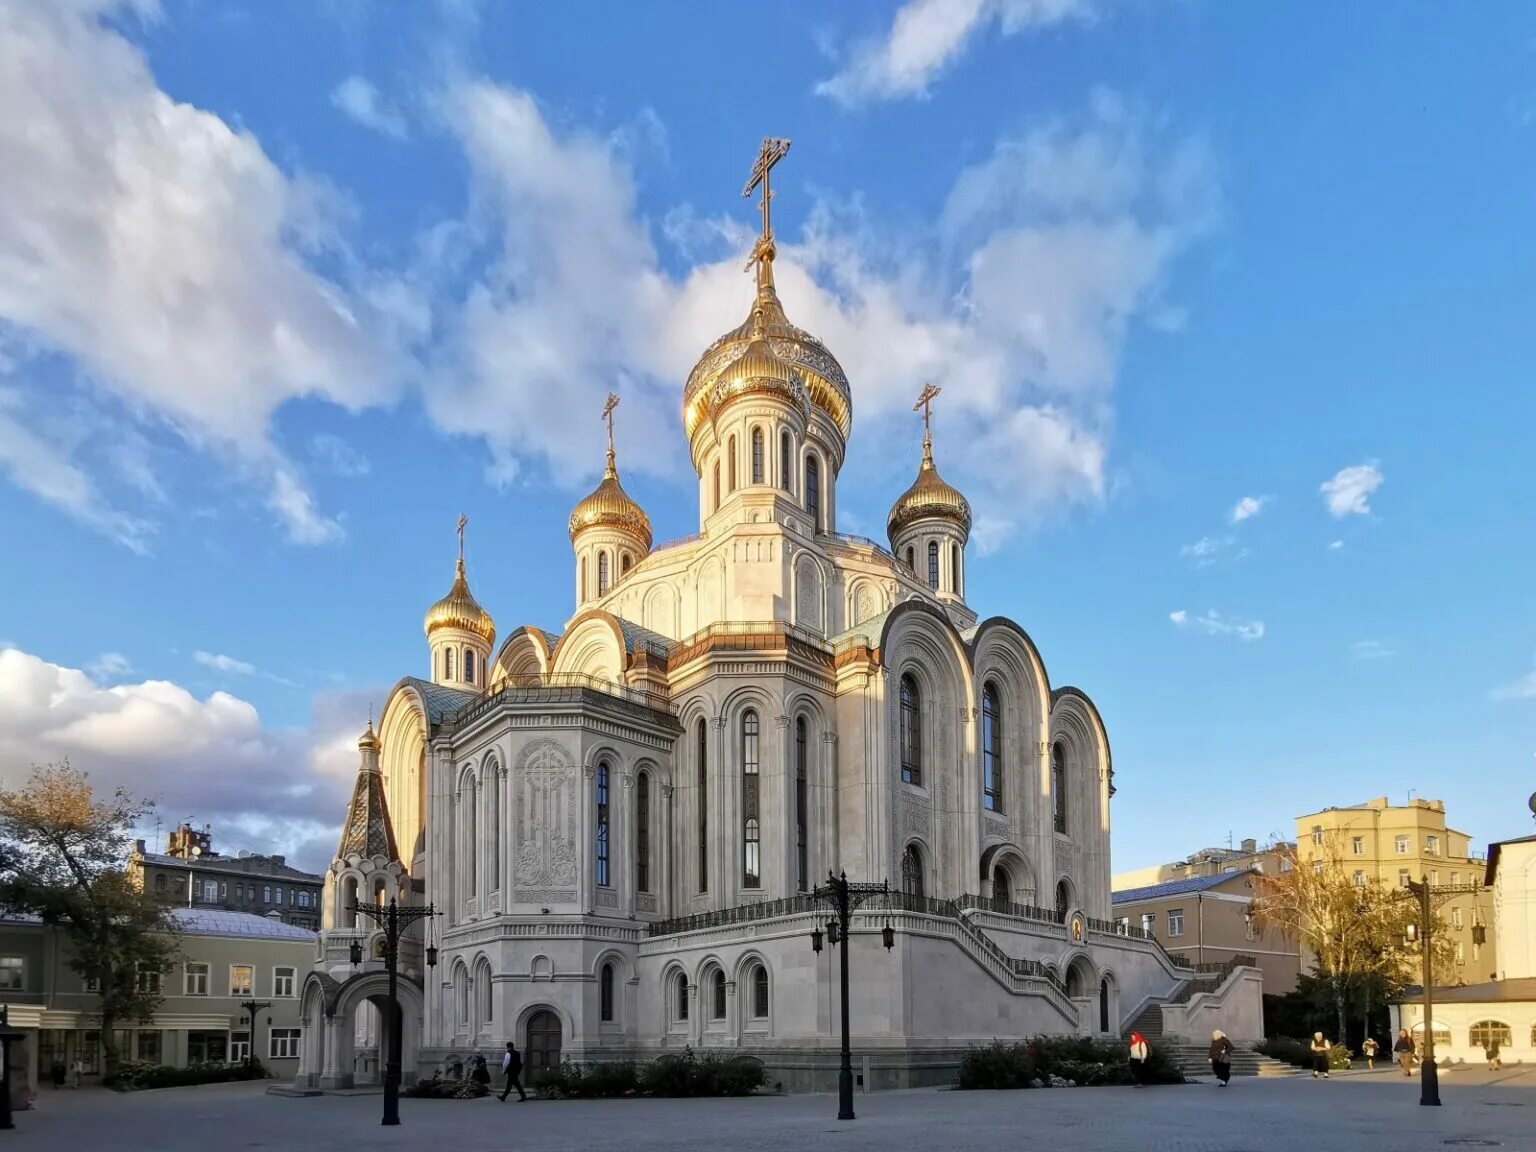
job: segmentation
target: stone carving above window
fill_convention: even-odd
[[[518,770],[515,774],[514,833],[518,847],[514,862],[514,885],[519,889],[575,886],[578,876],[578,844],[579,822],[577,775],[574,762],[560,743],[548,738],[531,741],[521,753]],[[518,899],[533,899],[532,894],[519,891]]]

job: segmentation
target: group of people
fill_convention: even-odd
[[[52,1085],[56,1089],[64,1087],[67,1081],[75,1088],[81,1088],[86,1068],[83,1059],[77,1058],[72,1064],[67,1066],[63,1060],[57,1059],[53,1060],[50,1069]]]
[[[1207,1060],[1220,1087],[1229,1085],[1234,1044],[1220,1029],[1213,1031]],[[1129,1043],[1129,1062],[1136,1088],[1146,1084],[1146,1063],[1150,1054],[1150,1047],[1144,1036],[1133,1030]],[[1322,1031],[1315,1032],[1309,1046],[1313,1078],[1330,1078],[1331,1045]],[[1401,1030],[1392,1049],[1405,1077],[1411,1077],[1417,1056],[1413,1040],[1406,1028]],[[1373,1069],[1379,1046],[1373,1038],[1366,1037],[1361,1050],[1369,1069]],[[1497,1041],[1492,1041],[1485,1051],[1491,1071],[1500,1067],[1500,1053]]]
[[[520,1101],[527,1100],[526,1092],[521,1083],[523,1060],[512,1041],[508,1041],[501,1058],[500,1068],[505,1081],[503,1090],[498,1096],[503,1103],[514,1089],[518,1094]],[[468,1078],[489,1088],[493,1079],[485,1056],[477,1052],[471,1058]],[[439,1072],[439,1076],[451,1080],[462,1079],[464,1072],[463,1063],[455,1059],[449,1061]]]

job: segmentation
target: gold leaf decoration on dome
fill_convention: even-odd
[[[467,517],[461,514],[456,525],[459,539],[459,550],[454,581],[448,594],[428,608],[424,622],[424,629],[429,638],[438,630],[444,628],[456,628],[479,635],[489,645],[494,643],[495,627],[490,614],[478,604],[471,593],[467,582],[464,554],[464,532],[468,522]]]
[[[608,426],[608,446],[605,472],[597,488],[574,507],[569,520],[569,534],[573,544],[580,533],[590,528],[607,527],[622,531],[637,541],[642,552],[649,552],[653,538],[651,524],[645,512],[622,488],[616,466],[612,413],[620,401],[616,395],[610,394],[603,410],[603,417]]]
[[[917,478],[894,504],[888,518],[888,534],[895,548],[895,539],[906,527],[925,519],[942,519],[951,521],[959,526],[964,536],[968,536],[972,523],[972,514],[968,501],[960,492],[942,478],[933,462],[931,428],[931,402],[942,390],[927,384],[913,409],[923,411],[925,428],[922,460]]]

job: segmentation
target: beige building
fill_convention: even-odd
[[[1258,870],[1252,866],[1229,871],[1224,863],[1222,870],[1139,887],[1115,890],[1112,894],[1113,913],[1123,931],[1139,930],[1160,940],[1176,960],[1205,971],[1239,961],[1259,968],[1263,974],[1263,992],[1283,994],[1292,990],[1303,967],[1296,942],[1277,929],[1262,929],[1252,921],[1253,877]]]
[[[1435,900],[1453,940],[1455,973],[1448,984],[1472,984],[1494,979],[1498,968],[1492,920],[1493,897],[1484,880],[1487,857],[1472,852],[1469,835],[1448,827],[1442,800],[1413,799],[1401,806],[1391,805],[1384,796],[1362,804],[1327,809],[1297,818],[1297,856],[1306,863],[1341,868],[1360,886],[1374,879],[1386,885],[1406,888],[1410,879],[1444,887],[1475,886],[1476,890]]]
[[[1183,859],[1116,874],[1111,878],[1114,893],[1198,877],[1206,877],[1252,870],[1266,873],[1278,870],[1287,844],[1275,841],[1261,847],[1254,838],[1241,840],[1237,847],[1215,847],[1202,849]]]
[[[299,992],[302,980],[315,960],[316,934],[269,917],[200,908],[170,910],[178,925],[180,956],[171,970],[159,975],[163,999],[149,1023],[123,1022],[116,1039],[122,1057],[178,1067],[196,1063],[236,1063],[254,1052],[274,1075],[291,1079],[297,1068],[300,1044]],[[9,1023],[28,1034],[17,1068],[25,1066],[30,1087],[47,1080],[55,1059],[71,1067],[76,1059],[84,1061],[88,1083],[103,1072],[97,995],[69,965],[66,934],[37,920],[12,916],[0,921],[0,1005],[7,1007]],[[242,1002],[255,1000],[271,1006],[259,1012],[255,1037]]]

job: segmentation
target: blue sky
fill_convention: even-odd
[[[935,432],[940,467],[976,504],[968,594],[979,612],[1016,617],[1039,643],[1053,680],[1086,688],[1108,721],[1117,769],[1115,868],[1137,867],[1235,837],[1290,833],[1297,814],[1382,794],[1444,797],[1453,823],[1481,841],[1524,833],[1536,772],[1536,598],[1530,596],[1536,286],[1536,13],[1519,4],[1333,11],[1186,0],[924,0],[836,5],[421,5],[0,0],[0,236],[0,649],[0,772],[60,756],[161,798],[166,819],[213,820],[227,844],[328,858],[365,711],[400,675],[425,671],[420,613],[450,582],[456,514],[468,513],[472,583],[501,626],[561,624],[571,610],[565,516],[601,468],[601,395],[618,389],[620,468],[664,539],[697,528],[677,402],[692,359],[746,311],[752,208],[738,193],[763,134],[794,138],[775,185],[781,292],[791,317],[826,340],[850,373],[856,404],[840,527],[875,537],[915,467],[920,432],[908,408],[923,381],[942,385]]]

